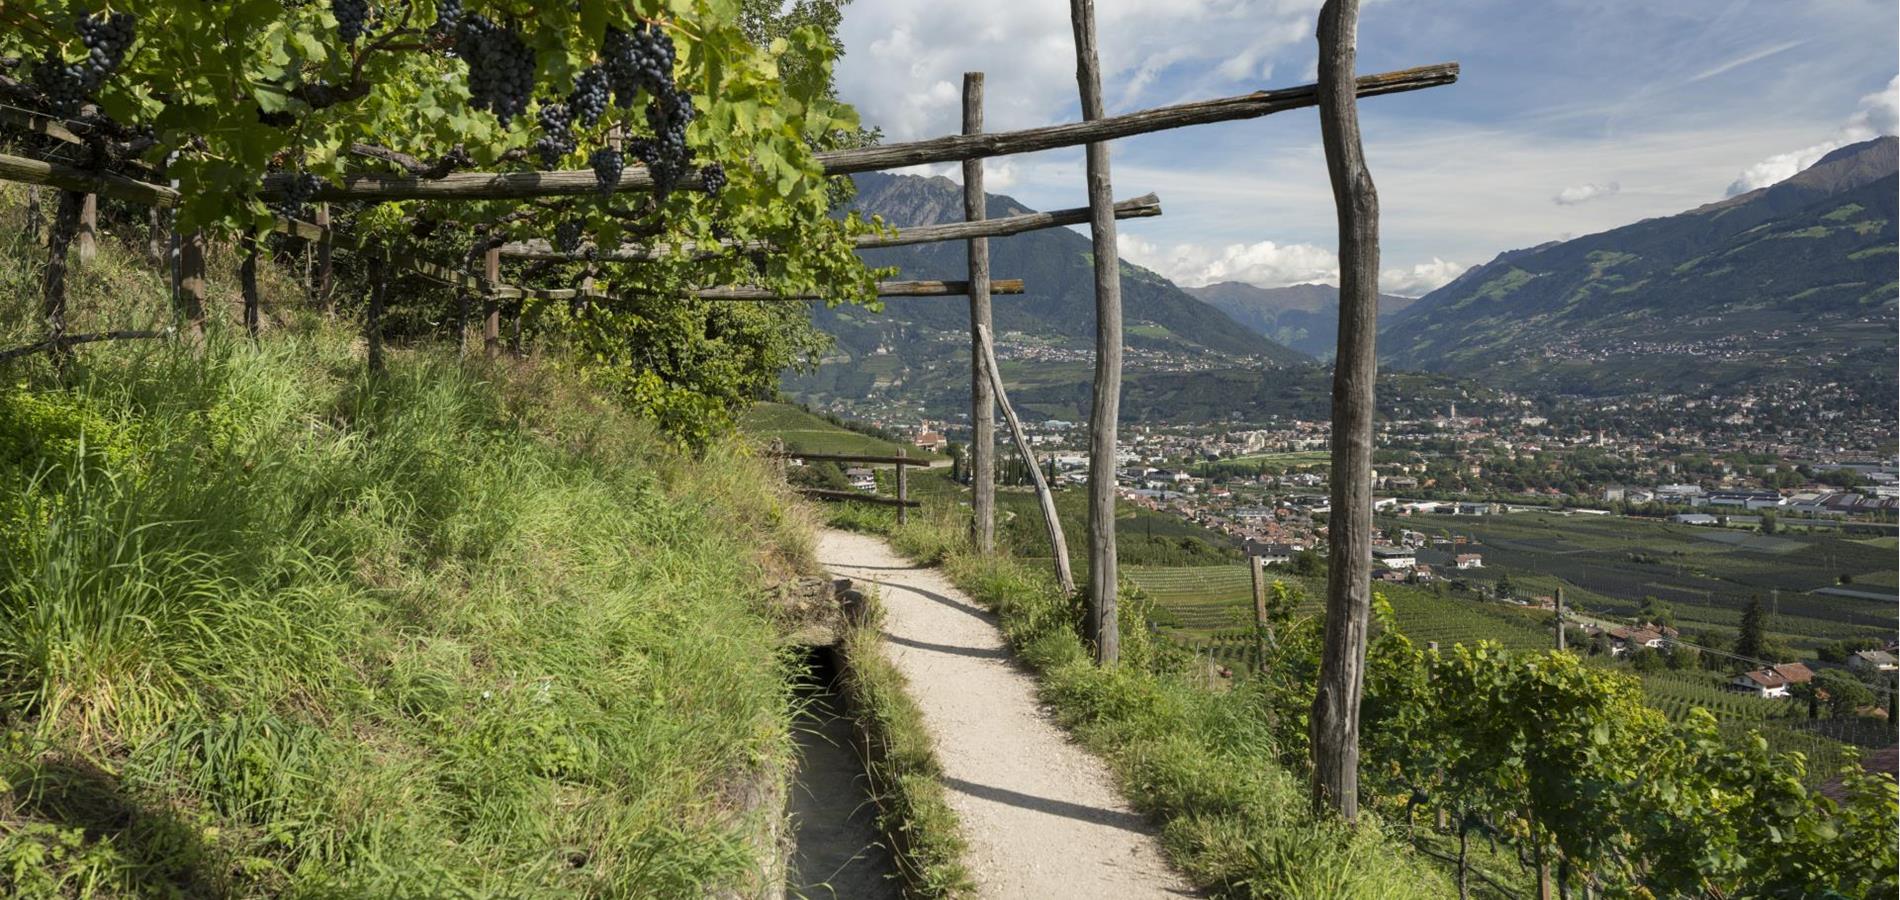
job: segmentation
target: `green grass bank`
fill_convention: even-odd
[[[255,344],[217,331],[200,354],[166,341],[83,347],[62,379],[39,357],[0,369],[0,895],[17,896],[696,896],[720,887],[746,892],[766,878],[754,842],[772,811],[747,808],[757,786],[784,780],[790,764],[790,666],[760,588],[812,565],[808,529],[766,465],[732,442],[692,459],[544,364],[463,362],[446,350],[397,350],[382,378],[365,375],[356,335],[297,310],[296,298],[271,294],[267,335]],[[160,282],[110,245],[73,282],[75,318],[126,326],[167,317]],[[0,311],[10,328],[34,321],[32,248],[0,247]],[[229,295],[229,270],[215,267],[214,297]]]

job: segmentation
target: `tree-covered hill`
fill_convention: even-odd
[[[1687,392],[1745,389],[1797,378],[1854,385],[1865,403],[1889,409],[1893,406],[1896,214],[1896,143],[1891,136],[1841,148],[1785,182],[1673,216],[1647,220],[1603,233],[1503,254],[1381,322],[1381,345],[1387,365],[1461,373],[1511,388],[1598,395],[1632,391]]]

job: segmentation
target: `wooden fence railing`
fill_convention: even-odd
[[[896,507],[899,525],[907,522],[909,509],[921,508],[920,502],[909,499],[907,469],[911,467],[928,467],[929,460],[910,457],[901,447],[896,456],[883,456],[794,452],[775,446],[766,454],[774,459],[886,465],[895,467],[896,497],[891,497],[859,491],[845,491],[808,487],[796,487],[799,493],[815,499],[856,502]]]

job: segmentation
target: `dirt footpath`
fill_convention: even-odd
[[[934,569],[915,567],[873,536],[826,530],[820,535],[819,558],[835,574],[877,586],[885,611],[883,650],[905,677],[935,741],[951,803],[960,818],[971,851],[968,862],[984,898],[1138,898],[1195,896],[1185,881],[1166,864],[1152,828],[1119,797],[1105,764],[1073,743],[1037,701],[1033,677],[1012,662],[996,621]]]

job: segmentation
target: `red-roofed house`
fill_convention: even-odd
[[[1780,698],[1789,696],[1789,687],[1811,681],[1814,673],[1806,665],[1797,662],[1780,664],[1739,674],[1732,679],[1731,686],[1739,690],[1757,692],[1762,698]]]

